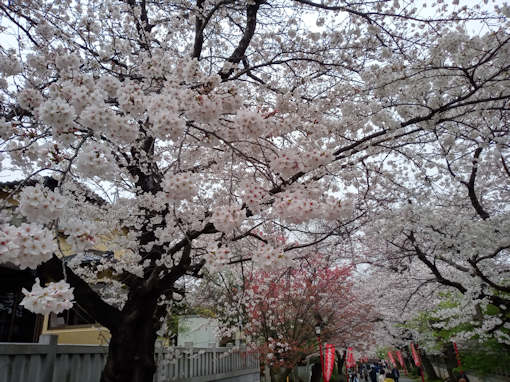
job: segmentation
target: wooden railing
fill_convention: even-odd
[[[42,343],[0,343],[0,382],[98,382],[106,360],[107,352],[107,346],[75,345],[57,345],[55,336],[42,336]],[[157,371],[154,377],[154,382],[195,382],[218,381],[226,380],[244,382],[259,382],[259,363],[257,354],[251,353],[244,347],[206,348],[177,347],[175,348],[158,348],[156,352]]]

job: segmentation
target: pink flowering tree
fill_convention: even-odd
[[[334,266],[318,259],[324,258],[316,254],[312,260],[299,262],[294,267],[281,271],[256,271],[246,275],[245,284],[242,288],[230,289],[235,293],[223,297],[220,316],[241,329],[254,348],[259,352],[262,364],[269,368],[272,380],[283,381],[296,365],[304,361],[307,356],[318,352],[318,345],[314,327],[321,324],[321,340],[336,345],[339,350],[348,346],[356,346],[359,351],[369,341],[371,325],[373,319],[372,308],[358,299],[352,278],[352,266]]]
[[[310,246],[323,247],[343,256],[359,228],[388,214],[387,226],[396,228],[405,218],[414,222],[403,234],[419,259],[429,241],[418,233],[418,207],[428,212],[447,198],[449,213],[468,221],[470,215],[456,209],[467,196],[479,225],[461,225],[463,235],[447,234],[466,243],[460,250],[468,250],[474,234],[486,226],[493,238],[506,230],[504,217],[507,186],[498,184],[500,174],[508,182],[508,45],[508,6],[485,9],[437,4],[426,12],[401,2],[287,1],[254,0],[246,1],[42,1],[20,0],[0,5],[2,40],[0,52],[0,132],[3,172],[22,178],[11,194],[25,223],[14,225],[9,214],[2,213],[0,261],[36,270],[45,287],[38,283],[22,303],[35,312],[59,311],[76,301],[112,334],[102,381],[151,381],[155,370],[154,345],[168,306],[184,292],[181,281],[188,276],[199,277],[205,266],[212,272],[232,262],[250,260],[256,268],[284,268]],[[447,174],[436,181],[460,186],[455,194],[444,192],[430,205],[417,203],[434,191],[406,190],[414,181]],[[489,288],[504,287],[504,275],[493,278],[491,265],[481,267],[490,252],[499,265],[507,247],[502,243],[474,259],[473,272],[483,274]],[[101,243],[119,255],[113,260],[105,257],[94,267],[83,267],[79,256]],[[478,163],[487,158],[484,198],[480,198]],[[430,227],[434,239],[450,248],[439,233],[449,223]],[[68,262],[63,255],[66,249],[78,255]],[[478,36],[469,35],[473,27],[482,30]],[[52,181],[36,182],[44,174]],[[404,214],[407,204],[416,210]]]

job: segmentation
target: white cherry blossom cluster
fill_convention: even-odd
[[[222,232],[229,234],[236,228],[240,226],[246,216],[245,211],[241,209],[237,206],[220,206],[216,207],[212,215],[211,221],[214,225],[216,229]]]
[[[301,170],[305,172],[310,171],[319,167],[319,166],[327,164],[333,161],[334,157],[331,152],[324,150],[315,149],[313,150],[307,151],[301,154]]]
[[[65,234],[67,236],[66,241],[71,247],[74,252],[83,252],[84,250],[92,248],[96,243],[95,235],[97,235],[98,225],[90,221],[84,220],[77,217],[72,217],[60,222]]]
[[[315,190],[297,189],[284,192],[277,196],[273,205],[273,211],[275,215],[289,223],[298,224],[315,219],[322,219],[331,221],[336,220],[345,215],[349,215],[352,211],[350,208],[344,209],[340,201],[334,197],[321,195]]]
[[[273,205],[274,212],[281,218],[290,223],[297,224],[303,223],[303,222],[318,218],[322,215],[322,207],[320,203],[312,198],[303,190],[297,190],[293,191],[288,191],[278,195]]]
[[[57,68],[57,69],[61,70],[78,69],[81,63],[81,58],[76,54],[60,54],[56,56],[55,60],[55,64]]]
[[[212,272],[220,270],[229,262],[232,255],[232,251],[227,245],[223,245],[219,248],[216,243],[215,243],[208,247],[207,251],[206,260],[206,265],[208,269]]]
[[[118,99],[119,105],[123,111],[134,116],[138,116],[142,114],[146,109],[145,100],[145,96],[143,91],[138,84],[131,82],[126,82],[118,91]]]
[[[104,106],[102,107],[98,105],[89,105],[82,110],[79,120],[82,125],[87,128],[95,132],[102,132],[106,130],[109,126],[112,121],[113,116],[113,112]]]
[[[242,106],[243,102],[242,98],[238,95],[232,90],[230,90],[229,93],[221,97],[221,103],[223,112],[227,114],[232,114],[236,112]]]
[[[283,250],[283,248],[277,247],[276,248],[270,245],[262,244],[252,252],[252,260],[255,265],[262,269],[267,270],[272,270],[287,266],[289,262],[289,259],[287,255]]]
[[[111,153],[108,148],[100,144],[89,143],[83,147],[74,163],[79,173],[85,177],[92,178],[96,176],[99,176],[103,178],[113,176],[115,173],[114,165],[115,161]]]
[[[57,245],[52,232],[40,225],[35,223],[28,224],[24,223],[17,227],[7,224],[0,227],[0,263],[11,263],[23,269],[28,268],[34,269],[42,263],[50,259],[57,249]]]
[[[28,218],[28,220],[44,224],[52,221],[60,217],[64,210],[66,203],[65,198],[58,192],[50,190],[40,185],[25,187],[20,194],[19,199],[19,204],[18,208],[22,215]]]
[[[175,174],[167,173],[163,182],[163,191],[167,194],[167,199],[176,201],[183,200],[188,200],[192,199],[197,192],[197,188],[196,181],[194,174],[188,172],[184,172]]]
[[[80,115],[80,123],[85,127],[91,130],[97,136],[103,134],[120,143],[128,144],[134,142],[138,134],[138,130],[136,126],[128,120],[117,114],[104,105],[98,104],[92,104],[83,109]]]
[[[39,106],[38,111],[41,120],[45,123],[55,128],[58,132],[62,132],[62,130],[68,129],[76,116],[74,108],[70,105],[64,100],[60,98],[51,99],[44,102]]]
[[[348,204],[347,208],[345,208],[344,204],[337,199],[333,197],[329,197],[321,203],[322,214],[321,217],[327,220],[332,221],[336,220],[351,213],[353,208]]]
[[[302,152],[290,149],[282,152],[271,161],[270,167],[278,173],[282,178],[289,178],[299,172],[308,172],[333,161],[334,157],[331,153],[325,150],[314,149]]]
[[[83,109],[80,115],[80,123],[91,130],[97,136],[102,134],[120,143],[127,144],[134,142],[138,134],[138,129],[135,123],[124,117],[123,117],[109,109],[105,105],[99,104],[92,104]]]
[[[235,127],[237,131],[241,134],[241,137],[249,137],[254,138],[263,137],[267,133],[265,120],[263,118],[259,113],[253,111],[247,110],[239,110],[234,121]]]
[[[220,98],[209,95],[200,95],[190,99],[190,103],[187,106],[186,114],[189,119],[204,123],[208,123],[218,118],[218,117],[222,111],[222,103]]]
[[[117,92],[121,84],[120,82],[117,78],[110,76],[103,76],[98,83],[108,96],[113,97],[117,95]]]
[[[76,114],[78,114],[87,106],[91,104],[100,104],[105,97],[104,93],[101,89],[96,87],[94,80],[87,77],[77,77],[63,82],[58,86],[50,85],[50,93],[52,98],[61,98],[67,100],[68,103],[73,106]]]
[[[117,273],[128,272],[135,275],[139,277],[143,277],[143,271],[146,264],[142,261],[142,257],[137,253],[130,251],[124,253],[116,262],[112,264],[113,267]],[[150,263],[150,260],[145,260],[149,263]]]
[[[163,140],[168,138],[176,142],[180,138],[181,138],[186,127],[185,122],[177,113],[168,110],[164,110],[156,113],[151,116],[153,121],[152,129],[154,136]]]
[[[15,51],[10,51],[8,55],[0,55],[0,72],[6,76],[12,76],[17,74],[21,72],[22,68],[20,63],[15,55]]]
[[[17,100],[20,106],[25,109],[31,111],[40,106],[43,100],[43,98],[39,91],[35,89],[31,88],[27,88],[18,93]]]
[[[4,118],[0,118],[0,139],[6,140],[11,136],[13,129],[13,125],[11,122],[7,122]]]
[[[299,172],[301,168],[300,163],[300,158],[299,154],[291,150],[287,150],[274,158],[270,163],[270,167],[278,173],[281,177],[285,178],[289,178]]]
[[[38,277],[30,292],[23,288],[22,291],[25,296],[20,304],[30,311],[37,314],[61,313],[63,311],[69,309],[73,306],[74,300],[73,290],[68,283],[63,280],[55,283],[51,281],[45,288],[41,287]]]
[[[254,181],[248,180],[244,180],[246,181],[242,181],[240,186],[243,194],[242,199],[245,204],[253,211],[258,210],[259,206],[264,200],[268,194],[266,190]]]

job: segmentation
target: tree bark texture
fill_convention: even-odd
[[[287,378],[290,374],[292,370],[291,368],[281,367],[273,367],[270,369],[271,377],[271,382],[285,382]]]
[[[450,381],[456,381],[456,376],[453,369],[457,367],[457,361],[454,349],[452,343],[448,343],[444,345],[443,349],[443,353],[445,360],[446,367]]]
[[[101,382],[152,382],[156,371],[155,352],[156,332],[159,326],[159,321],[156,313],[157,305],[157,297],[141,293],[130,297],[123,310],[122,318],[116,327],[111,330],[111,338],[109,346],[107,361],[101,377]]]
[[[428,380],[435,380],[440,379],[437,375],[428,355],[426,353],[422,348],[420,351],[423,365],[425,372],[428,376]]]

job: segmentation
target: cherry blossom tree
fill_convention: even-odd
[[[382,225],[385,242],[394,241],[405,254],[409,248],[440,283],[483,302],[489,289],[506,293],[506,204],[508,189],[508,7],[470,8],[437,2],[427,14],[407,2],[283,1],[257,0],[235,1],[41,1],[19,0],[0,5],[2,19],[0,137],[5,169],[24,176],[12,194],[26,223],[16,226],[7,214],[2,214],[0,261],[36,269],[41,281],[65,281],[33,288],[23,305],[37,312],[66,308],[74,299],[112,333],[102,381],[151,381],[155,368],[153,344],[170,303],[184,292],[179,281],[187,276],[198,277],[206,266],[212,272],[230,263],[249,260],[260,269],[286,267],[309,247],[324,247],[343,256],[355,233],[373,221],[372,233]],[[93,269],[80,266],[80,255],[101,242],[119,254],[115,260],[105,258]],[[438,262],[459,274],[472,274],[485,283],[485,288],[437,269]],[[52,177],[51,187],[29,182],[43,175]],[[492,292],[492,301],[508,310],[506,298]],[[77,256],[68,262],[62,254],[64,242]],[[482,30],[476,35],[470,34],[470,25]]]
[[[318,351],[317,337],[315,333],[315,325],[321,325],[321,341],[335,344],[339,349],[354,345],[359,351],[369,341],[372,318],[372,308],[359,299],[353,288],[352,266],[334,266],[324,261],[324,256],[316,254],[310,260],[301,262],[293,268],[288,268],[282,271],[255,271],[245,275],[244,286],[225,288],[229,293],[224,293],[219,300],[218,314],[221,319],[228,322],[228,326],[241,329],[248,341],[259,352],[262,364],[269,367],[272,380],[284,380],[295,366],[304,361],[306,357]]]

